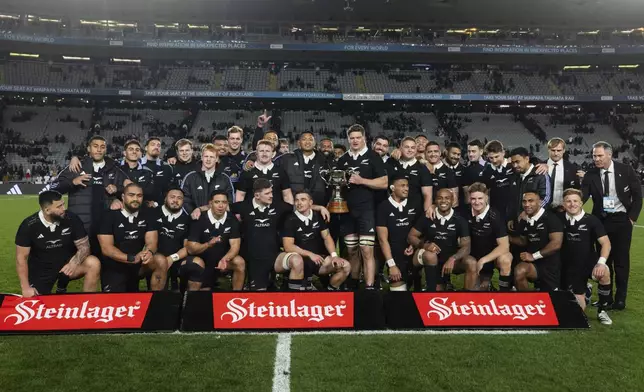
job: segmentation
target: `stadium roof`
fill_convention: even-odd
[[[147,22],[161,21],[174,22],[254,21],[275,22],[376,22],[450,25],[540,27],[640,27],[644,18],[644,8],[640,0],[327,0],[100,0],[3,0],[0,11],[6,12],[76,18],[103,18]],[[344,10],[348,4],[353,11]]]

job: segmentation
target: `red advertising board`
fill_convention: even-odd
[[[213,293],[213,306],[214,329],[321,329],[354,328],[354,300],[353,293],[347,292],[329,293],[250,293],[237,292],[233,293]]]
[[[10,296],[4,297],[0,309],[0,331],[56,331],[124,329],[137,329],[141,328],[151,301],[152,293],[134,293],[130,294],[86,294],[52,295],[25,298]]]
[[[554,327],[559,326],[559,321],[549,293],[534,292],[528,293],[502,293],[496,292],[486,293],[454,292],[440,292],[436,293],[413,293],[413,297],[425,327],[524,327],[545,326]]]

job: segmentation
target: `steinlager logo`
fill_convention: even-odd
[[[481,303],[470,301],[463,304],[459,304],[455,301],[448,302],[448,298],[444,297],[434,297],[429,302],[430,309],[427,313],[427,317],[430,318],[434,315],[438,316],[441,321],[446,320],[453,315],[458,316],[505,316],[510,317],[514,320],[527,320],[530,316],[546,315],[545,311],[546,306],[542,300],[533,305],[511,305],[505,304],[497,305],[494,299]]]
[[[275,305],[273,301],[264,306],[257,306],[255,302],[247,303],[249,298],[234,298],[229,301],[226,306],[229,311],[225,312],[221,315],[221,321],[227,316],[231,317],[231,323],[236,323],[248,317],[253,318],[303,318],[309,321],[321,322],[327,318],[336,317],[344,317],[343,313],[346,309],[346,302],[341,300],[339,305],[316,305],[310,306],[297,304],[295,299],[290,300],[288,305]]]
[[[19,325],[28,322],[33,319],[39,320],[44,319],[72,320],[79,319],[85,319],[94,320],[95,323],[109,323],[116,319],[135,317],[135,312],[140,309],[141,302],[137,300],[134,306],[120,306],[116,307],[112,306],[98,306],[90,307],[90,301],[84,301],[80,307],[70,307],[62,303],[57,307],[48,307],[37,300],[25,300],[15,306],[15,312],[5,317],[4,322],[10,320],[14,321],[14,325]]]

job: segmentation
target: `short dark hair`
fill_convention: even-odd
[[[527,194],[531,193],[536,195],[539,199],[541,199],[541,195],[536,191],[532,190],[528,190],[528,191],[523,192],[522,199],[524,195]]]
[[[213,142],[216,141],[226,141],[227,143],[227,139],[228,140],[226,136],[222,135],[217,135],[213,138]]]
[[[125,186],[122,193],[125,194],[129,188],[135,187],[140,189],[143,190],[142,186],[136,183],[132,182]]]
[[[157,142],[161,143],[161,139],[153,136],[154,137],[151,137],[146,140],[145,147],[146,147],[153,141],[159,141]]]
[[[416,136],[415,139],[417,140],[418,138],[422,138],[421,137],[426,139],[429,140],[424,134],[420,134]]]
[[[298,137],[298,140],[301,140],[304,135],[311,135],[315,140],[315,134],[314,136],[313,132],[307,131],[302,131]],[[323,140],[325,140],[324,138]],[[329,138],[328,140],[330,140]]]
[[[178,191],[185,195],[184,191],[179,187],[177,186],[171,186],[165,193],[166,198],[168,194],[172,191]]]
[[[469,141],[467,145],[470,146],[475,146],[479,148],[479,149],[483,149],[484,147],[483,143],[478,139],[474,139],[474,140]]]
[[[141,145],[139,141],[134,139],[131,139],[127,141],[126,142],[124,145],[124,149],[126,149],[131,145],[137,145],[140,149],[141,147]]]
[[[99,140],[97,141],[102,141],[106,143],[106,139],[103,137],[98,135],[94,135],[96,136],[92,136],[88,141],[87,144],[89,147],[92,143],[93,142]]]
[[[456,142],[451,142],[447,144],[446,149],[448,150],[454,148],[458,148],[456,149],[462,150],[462,148],[460,144]]]
[[[409,180],[407,176],[403,173],[398,171],[391,176],[390,183],[391,184],[395,183],[396,181],[403,180]]]
[[[340,144],[334,144],[333,148],[335,149],[337,149],[335,148],[340,149],[345,152],[347,151],[347,149],[344,145]]]
[[[375,137],[374,142],[379,139],[387,141],[388,144],[390,144],[390,140],[387,136],[383,134],[380,134]]]
[[[48,190],[41,193],[40,192],[39,199],[39,204],[41,208],[44,208],[49,206],[54,203],[53,202],[61,200],[64,196],[62,194],[56,191],[52,190]]]
[[[364,137],[366,134],[365,130],[363,126],[358,124],[353,124],[355,125],[350,126],[347,131],[347,137],[352,133],[357,132],[361,133]]]
[[[320,142],[321,143],[325,141],[328,141],[332,143],[333,145],[333,141],[332,139],[328,137],[325,137],[321,139]]]
[[[228,194],[226,191],[222,190],[214,190],[210,195],[209,201],[210,200],[211,200],[216,196],[218,195],[222,195],[226,196],[227,201],[228,199]]]
[[[485,145],[485,149],[486,153],[490,154],[491,153],[500,153],[504,151],[504,149],[503,145],[500,141],[496,140],[492,140]]]
[[[529,151],[524,147],[518,147],[511,150],[510,155],[511,156],[519,155],[523,157],[529,157]]]
[[[262,191],[266,189],[272,188],[272,182],[267,179],[263,178],[259,178],[254,181],[253,186],[253,193],[261,192]]]
[[[434,141],[428,141],[427,145],[426,146],[426,147],[433,146],[438,146],[440,149],[440,144],[438,142]]]
[[[302,189],[301,189],[294,192],[293,197],[295,198],[297,195],[302,194],[307,194],[312,200],[312,194],[310,190],[306,188]]]

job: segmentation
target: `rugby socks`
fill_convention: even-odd
[[[306,288],[302,284],[306,281],[303,279],[289,279],[288,284],[288,290],[291,291],[302,291]]]
[[[424,265],[423,267],[425,272],[426,286],[426,291],[435,292],[438,281],[439,269],[438,265]]]
[[[69,277],[63,273],[59,273],[57,283],[56,294],[62,294],[67,293],[67,288],[70,281]]]
[[[511,291],[512,285],[511,279],[511,275],[505,276],[500,275],[499,278],[499,291],[504,292],[506,292]],[[491,283],[490,281],[490,285],[491,287]]]
[[[330,283],[327,287],[327,291],[340,291],[340,288],[337,288],[333,286]]]
[[[598,288],[599,301],[598,306],[600,311],[613,302],[612,295],[612,284],[603,285],[599,283]]]
[[[352,277],[348,277],[345,282],[348,291],[354,291],[357,289],[358,285],[358,280]]]

